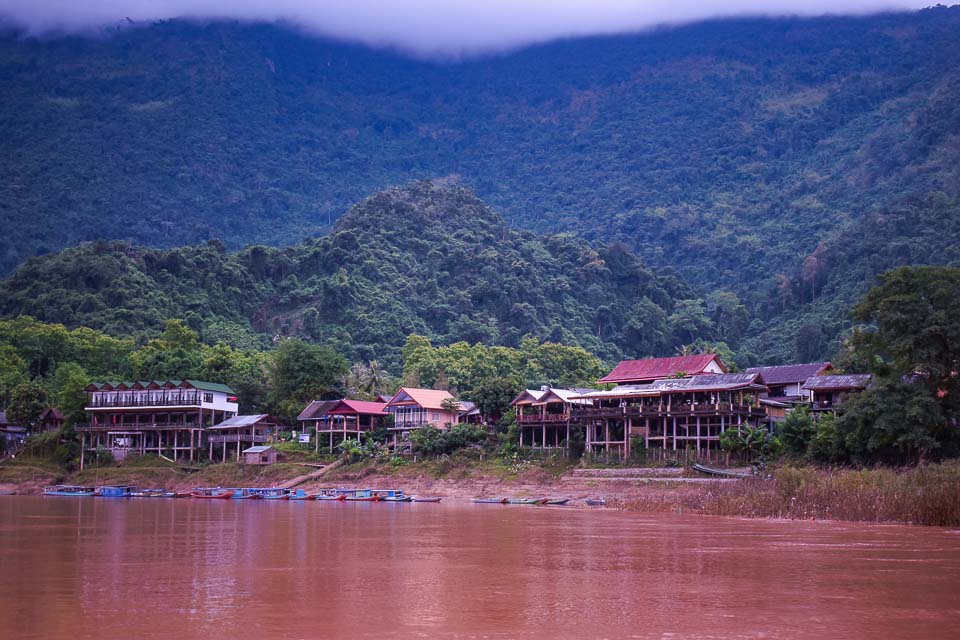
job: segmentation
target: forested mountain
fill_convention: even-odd
[[[960,6],[855,18],[723,20],[629,36],[567,40],[465,62],[434,62],[308,37],[275,26],[170,22],[117,30],[100,38],[23,39],[13,32],[0,39],[0,185],[0,272],[10,272],[25,258],[88,240],[119,239],[163,247],[220,239],[233,249],[250,242],[287,245],[329,231],[349,205],[384,187],[439,176],[470,186],[514,225],[539,232],[569,232],[602,244],[621,241],[653,268],[672,267],[688,282],[732,309],[742,300],[753,323],[731,339],[726,329],[700,332],[705,339],[725,337],[763,362],[827,356],[845,325],[846,310],[880,271],[903,263],[956,263],[960,210]],[[234,336],[247,330],[297,331],[327,340],[338,274],[306,258],[311,243],[286,250],[255,249],[233,256],[213,247],[167,252],[94,245],[27,267],[64,282],[57,260],[114,263],[117,286],[180,299],[121,309],[131,293],[72,311],[115,331],[150,327],[166,308],[214,309],[221,325],[203,327]],[[647,333],[655,348],[625,339],[637,295],[608,305],[606,322],[596,317],[597,297],[583,298],[584,314],[557,315],[509,288],[498,297],[473,299],[463,313],[441,311],[435,319],[409,312],[365,335],[334,337],[372,348],[374,337],[430,328],[433,335],[513,342],[528,329],[550,336],[565,331],[606,356],[669,350],[676,336]],[[195,286],[151,285],[150,260],[203,261]],[[431,289],[432,261],[398,273],[419,291]],[[30,298],[7,283],[0,306],[18,310]],[[350,276],[351,295],[367,301],[374,296]],[[471,273],[482,273],[484,248],[475,250]],[[439,290],[452,291],[472,287],[437,279]],[[195,276],[158,268],[180,284]],[[331,252],[337,250],[336,235],[315,242]],[[411,225],[403,233],[417,242],[422,230]],[[315,291],[303,284],[311,277],[327,283]],[[676,311],[666,301],[654,301],[668,316]],[[452,224],[444,229],[449,239],[462,233]]]
[[[376,194],[352,208],[327,236],[282,249],[254,245],[234,254],[216,241],[166,251],[104,240],[32,259],[0,285],[0,316],[29,315],[43,321],[96,328],[118,336],[157,335],[168,318],[181,317],[209,343],[222,342],[249,349],[278,336],[295,336],[329,344],[355,360],[379,359],[399,371],[400,350],[409,334],[417,333],[446,344],[458,341],[519,346],[524,335],[583,347],[611,361],[627,353],[664,354],[698,337],[733,338],[744,329],[745,311],[727,296],[705,301],[668,269],[655,273],[619,243],[598,249],[567,235],[541,235],[509,228],[501,217],[463,187],[424,181]]]

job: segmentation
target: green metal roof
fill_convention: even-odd
[[[215,391],[230,394],[236,393],[228,386],[223,384],[192,380],[185,380],[185,382],[198,389],[209,391]]]
[[[139,384],[145,387],[151,384],[155,384],[161,387],[167,383],[171,383],[178,388],[181,384],[186,383],[199,390],[220,392],[232,395],[236,393],[229,386],[222,384],[196,380],[185,380],[174,379],[170,380],[136,381],[132,382],[128,381],[120,382],[111,381],[106,383],[100,382],[92,382],[91,385],[98,389],[100,389],[109,384],[113,389],[122,384],[129,387],[135,384]]]

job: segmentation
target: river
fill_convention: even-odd
[[[404,504],[13,497],[0,497],[0,638],[205,639],[224,638],[671,638],[956,638],[960,628],[960,532],[933,528],[653,515],[547,507],[458,504]]]

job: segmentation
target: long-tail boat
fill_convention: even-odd
[[[131,495],[139,489],[135,486],[121,485],[108,485],[106,486],[102,486],[97,489],[96,494],[98,497],[113,498],[129,498]]]
[[[233,488],[228,490],[232,492],[231,498],[236,500],[247,499],[261,499],[260,495],[256,493],[254,489],[248,488]]]
[[[291,498],[288,490],[280,488],[253,488],[249,489],[250,493],[254,494],[256,498],[267,500],[287,500]]]
[[[70,485],[57,485],[44,487],[43,495],[48,496],[75,497],[93,497],[96,493],[96,489],[93,487]]]
[[[602,498],[588,498],[583,501],[588,505],[593,506],[606,506],[606,501]]]
[[[408,496],[401,490],[373,490],[373,494],[379,496],[380,501],[389,502],[412,502],[412,496]]]
[[[225,489],[218,487],[214,488],[197,488],[190,494],[192,498],[207,499],[231,499],[233,495],[233,491],[229,489]]]
[[[130,494],[130,497],[137,498],[173,498],[178,497],[177,493],[160,488],[149,488],[147,489],[141,489]]]
[[[412,496],[412,502],[433,503],[438,503],[441,501],[441,497],[428,497]]]
[[[297,489],[295,490],[289,490],[288,493],[289,500],[312,500],[316,499],[316,495],[308,493],[302,489]]]
[[[373,491],[369,489],[357,489],[353,490],[340,490],[345,492],[345,501],[377,502],[381,500],[380,496],[373,493]]]
[[[565,505],[569,502],[569,498],[563,498],[561,499],[547,499],[543,504],[548,505],[556,506]]]
[[[344,501],[347,495],[340,490],[334,489],[321,489],[315,496],[315,500],[330,501]]]
[[[475,498],[470,501],[474,503],[485,504],[508,504],[508,498]]]

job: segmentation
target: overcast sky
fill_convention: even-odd
[[[790,15],[861,14],[887,10],[920,8],[932,4],[931,0],[483,0],[0,0],[0,18],[35,33],[76,32],[113,24],[127,18],[140,22],[168,18],[228,18],[259,21],[284,20],[319,34],[371,44],[393,46],[424,55],[439,54],[454,55],[496,51],[565,36],[619,33],[640,30],[654,25],[683,23],[711,17],[747,15]]]

